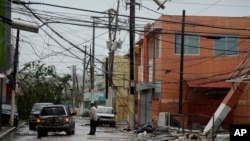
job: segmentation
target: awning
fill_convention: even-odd
[[[224,81],[213,80],[201,79],[199,80],[186,80],[186,84],[190,87],[196,87],[211,88],[230,88],[232,87],[232,83]]]

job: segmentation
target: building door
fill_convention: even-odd
[[[143,125],[149,122],[151,123],[152,109],[151,96],[152,98],[152,89],[145,89],[147,90],[143,90],[140,92],[140,96],[139,111],[139,125]]]

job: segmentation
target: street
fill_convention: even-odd
[[[137,140],[144,141],[154,141],[151,139],[146,139],[146,137],[147,136],[138,138],[137,134],[131,133],[133,132],[122,131],[122,128],[125,128],[125,125],[117,125],[117,127],[116,128],[107,126],[108,127],[97,127],[96,135],[95,136],[87,135],[89,131],[89,121],[80,117],[76,117],[76,131],[74,135],[68,136],[67,136],[65,132],[50,132],[49,131],[48,136],[37,139],[37,132],[35,131],[29,130],[28,124],[25,124],[25,125],[18,128],[12,132],[1,138],[1,141],[38,141],[42,140],[51,141],[82,141],[107,141],[105,140],[112,141],[139,141]]]
[[[75,118],[76,122],[76,131],[74,135],[68,136],[67,136],[65,132],[49,132],[47,136],[38,139],[37,136],[37,132],[29,129],[28,123],[25,124],[19,127],[15,130],[6,135],[1,138],[0,139],[2,141],[39,141],[43,140],[50,141],[101,141],[165,141],[169,140],[174,141],[185,140],[182,134],[177,134],[174,132],[170,133],[166,131],[162,130],[161,132],[158,128],[158,131],[156,133],[152,134],[149,133],[145,135],[140,135],[135,133],[131,131],[129,132],[122,129],[127,129],[127,125],[119,123],[116,127],[102,126],[97,127],[96,135],[94,136],[90,135],[86,135],[89,133],[89,120],[81,117],[77,117]],[[216,141],[228,141],[230,137],[226,134],[220,134],[213,140]],[[210,140],[203,137],[202,136],[202,140],[205,141]]]

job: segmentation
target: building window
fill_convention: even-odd
[[[184,35],[184,54],[198,54],[199,52],[199,35],[195,34],[187,34],[189,35]],[[181,54],[181,35],[182,34],[179,33],[175,34],[175,54]]]
[[[160,35],[156,37],[156,57],[160,57],[161,53],[161,36]]]
[[[150,67],[149,66],[148,78],[149,82],[152,82],[153,80],[153,75],[154,61],[154,38],[151,38],[149,41],[149,60],[148,64]]]
[[[220,56],[220,55],[224,56],[231,55],[238,55],[239,51],[238,40],[238,36],[234,35],[216,35],[216,37],[218,38],[214,39],[214,55],[216,56]]]
[[[153,59],[154,57],[154,40],[152,39],[150,39],[149,44],[149,59]]]
[[[144,47],[140,48],[140,63],[143,64],[145,63],[143,63],[144,61]]]

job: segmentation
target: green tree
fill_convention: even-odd
[[[71,76],[69,75],[60,76],[56,74],[55,67],[53,66],[47,66],[44,64],[39,63],[41,62],[33,62],[31,63],[25,64],[22,70],[20,70],[18,80],[18,84],[20,85],[23,95],[18,98],[17,105],[18,105],[20,118],[25,119],[27,119],[31,108],[32,108],[33,104],[39,102],[52,102],[56,104],[62,104],[62,98],[63,90],[67,87],[69,87],[69,81],[71,80]]]

